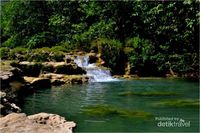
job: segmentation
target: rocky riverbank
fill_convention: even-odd
[[[21,110],[18,106],[23,96],[33,91],[34,90],[45,88],[49,88],[53,85],[72,84],[82,84],[88,82],[89,78],[89,77],[85,75],[85,70],[79,67],[74,63],[70,62],[71,63],[61,62],[47,62],[43,63],[33,62],[29,62],[25,61],[27,62],[4,62],[4,65],[0,65],[2,66],[0,71],[1,93],[0,91],[1,97],[1,114],[4,115],[8,114],[12,112],[20,112]]]
[[[55,85],[67,83],[82,83],[88,81],[88,77],[79,75],[74,76],[70,75],[49,73],[49,74],[41,74],[36,77],[31,77],[25,76],[25,69],[19,69],[18,67],[14,67],[10,65],[6,64],[1,67],[0,74],[0,80],[1,84],[0,97],[1,102],[0,105],[1,116],[0,121],[0,133],[10,133],[12,132],[19,133],[23,132],[36,133],[40,132],[45,133],[72,133],[72,129],[77,125],[73,122],[69,122],[59,115],[43,113],[27,116],[25,114],[21,113],[22,111],[19,105],[22,99],[23,101],[23,96],[27,94],[32,90],[41,88],[46,87],[51,87],[51,85]],[[29,62],[25,65],[22,63],[25,68],[31,68],[26,70],[31,72],[34,73],[36,72],[30,69],[34,69],[34,63],[29,63]],[[19,67],[21,64],[19,62]],[[64,65],[66,64],[61,64]]]
[[[27,116],[23,113],[12,113],[2,118],[0,118],[0,132],[3,133],[72,133],[72,129],[77,125],[74,122],[70,121],[66,121],[65,118],[55,114],[40,113],[38,114]]]
[[[4,133],[13,132],[19,133],[24,132],[36,133],[37,132],[48,132],[52,133],[56,132],[63,133],[72,133],[72,128],[77,125],[73,122],[68,122],[62,117],[58,115],[52,114],[43,113],[37,114],[31,116],[27,116],[21,112],[20,103],[23,102],[23,97],[35,90],[45,88],[49,88],[54,85],[73,84],[80,84],[87,83],[90,77],[87,76],[85,70],[77,65],[74,61],[77,55],[70,54],[65,56],[64,60],[60,62],[55,62],[51,61],[47,62],[33,62],[14,60],[16,61],[1,61],[0,78],[1,85],[0,96],[1,103],[0,104],[1,115],[0,122],[0,132]],[[96,53],[90,53],[88,55],[90,63],[98,63],[100,66],[103,62]],[[80,56],[84,53],[79,53]]]

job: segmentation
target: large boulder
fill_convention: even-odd
[[[5,70],[1,69],[3,70],[0,70],[0,77],[1,89],[6,88],[10,87],[9,86],[9,83],[13,81],[19,81],[23,82],[22,75],[21,69],[20,71],[18,68],[14,68],[12,67],[10,68]]]
[[[78,64],[72,63],[68,63],[62,62],[64,63],[59,63],[58,65],[58,63],[54,65],[55,69],[55,73],[60,74],[75,75],[86,74],[86,71],[80,67],[78,66],[76,65]]]
[[[30,77],[24,77],[25,81],[30,84],[31,87],[36,88],[50,88],[51,86],[51,82],[49,78],[44,78]]]
[[[66,121],[65,118],[58,115],[54,114],[41,113],[29,116],[27,116],[23,113],[18,114],[16,113],[12,113],[4,117],[0,118],[0,132],[3,133],[44,133],[72,133],[72,129],[77,125],[75,123],[71,121],[71,122]]]
[[[16,67],[22,70],[24,76],[27,76],[38,77],[41,71],[42,65],[41,63],[33,62],[23,61],[21,62],[15,62],[14,64],[14,61],[11,65],[14,67]]]

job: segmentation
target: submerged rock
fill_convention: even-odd
[[[94,116],[108,116],[117,115],[122,117],[135,118],[151,118],[152,116],[152,114],[148,112],[140,111],[135,110],[137,111],[135,111],[118,108],[106,105],[97,105],[93,106],[89,106],[84,109],[83,108],[83,112],[87,114],[87,115]]]
[[[194,107],[199,108],[200,104],[200,100],[196,99],[180,99],[178,100],[166,100],[155,103],[154,106],[159,107],[176,107],[174,108],[181,107],[190,107],[188,108]]]
[[[55,114],[40,113],[38,114],[27,116],[23,113],[17,114],[19,113],[12,113],[4,117],[0,118],[0,132],[3,133],[23,133],[21,132],[30,133],[72,133],[72,129],[77,125],[75,123],[71,121],[71,122],[66,121],[65,118]]]
[[[157,91],[143,92],[139,92],[125,91],[127,92],[122,92],[117,95],[122,96],[173,96],[178,94],[174,92],[161,92]]]

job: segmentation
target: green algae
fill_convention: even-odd
[[[83,109],[83,112],[88,115],[93,116],[115,116],[115,115],[123,117],[134,118],[151,118],[153,115],[151,113],[142,111],[135,111],[123,109],[119,109],[115,107],[107,105],[95,105],[93,106],[89,106]]]
[[[166,100],[155,103],[154,106],[161,107],[166,107],[164,106],[171,107],[195,107],[193,108],[197,107],[198,108],[200,104],[200,100],[196,99],[187,99],[179,100],[181,99],[177,100]]]
[[[122,92],[117,95],[122,96],[170,96],[179,95],[177,93],[173,92],[162,92],[156,91],[144,92],[140,92],[126,91],[127,92]]]

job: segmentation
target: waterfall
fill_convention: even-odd
[[[96,65],[95,63],[89,64],[89,56],[78,56],[75,60],[74,58],[74,62],[80,67],[84,68],[86,71],[86,76],[87,74],[90,78],[90,82],[105,82],[114,81],[118,81],[118,79],[112,77],[110,71],[108,69],[104,69],[97,66]]]

